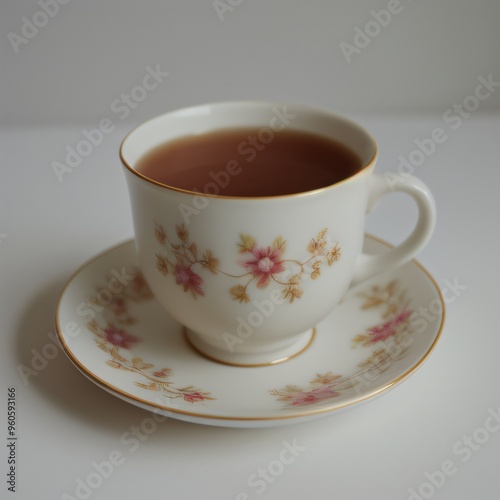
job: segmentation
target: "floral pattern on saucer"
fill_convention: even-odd
[[[326,238],[329,229],[324,228],[309,242],[306,248],[309,256],[302,260],[284,258],[287,241],[278,236],[269,246],[260,246],[252,235],[241,234],[237,246],[238,252],[244,256],[238,263],[245,271],[238,275],[227,273],[220,269],[220,263],[211,250],[200,251],[196,243],[190,241],[188,230],[184,224],[176,225],[176,241],[170,240],[161,224],[156,224],[154,232],[156,240],[162,247],[162,252],[156,254],[156,268],[163,276],[172,275],[177,285],[182,286],[184,291],[190,293],[194,299],[205,294],[203,288],[204,280],[199,273],[204,269],[214,274],[220,273],[229,277],[243,280],[242,283],[232,286],[229,290],[232,299],[246,304],[251,300],[248,290],[251,284],[260,289],[266,288],[272,281],[282,286],[281,295],[290,303],[302,296],[303,292],[300,284],[303,277],[307,276],[314,280],[320,277],[322,264],[326,263],[330,267],[341,258],[341,250],[338,242],[329,247]]]
[[[317,373],[316,378],[311,381],[309,390],[303,388],[299,386],[292,385],[288,385],[281,389],[274,389],[269,391],[271,395],[276,396],[277,400],[286,402],[290,406],[304,406],[338,397],[341,394],[336,386],[342,382],[342,376],[333,374],[331,371],[322,375]]]
[[[218,364],[198,355],[183,339],[183,326],[173,319],[154,298],[140,275],[136,276],[139,263],[134,241],[130,240],[104,252],[82,265],[67,282],[59,299],[56,314],[56,331],[63,350],[78,370],[99,387],[131,404],[169,417],[200,424],[230,427],[270,427],[314,420],[357,405],[387,392],[406,380],[429,358],[440,338],[443,329],[445,304],[437,283],[421,265],[413,261],[351,289],[331,314],[317,325],[315,339],[304,353],[284,363],[264,367],[242,368]],[[382,254],[389,246],[367,234],[363,250],[369,254]],[[443,307],[431,318],[422,318],[419,312],[431,303]]]
[[[172,370],[166,367],[158,368],[137,356],[133,356],[132,350],[135,345],[141,343],[142,339],[128,332],[124,326],[136,323],[137,319],[129,314],[129,303],[152,300],[153,296],[142,275],[137,271],[133,280],[119,292],[114,294],[103,309],[103,322],[98,322],[95,318],[86,322],[87,329],[92,333],[95,344],[102,350],[111,356],[106,362],[109,367],[134,373],[141,376],[141,382],[135,380],[134,384],[142,389],[161,392],[162,396],[171,399],[182,398],[185,402],[196,403],[215,399],[208,393],[192,386],[176,387],[169,378],[172,374]],[[99,304],[98,293],[88,301]]]
[[[280,389],[272,389],[268,392],[279,401],[285,402],[285,407],[302,407],[316,404],[339,397],[342,392],[356,387],[364,378],[369,381],[378,376],[385,371],[395,362],[404,358],[413,340],[412,318],[414,311],[408,308],[410,301],[406,296],[408,291],[400,291],[398,280],[392,280],[384,286],[374,285],[370,290],[357,293],[364,300],[360,310],[377,309],[381,312],[381,322],[368,328],[362,333],[356,335],[352,340],[352,348],[370,348],[372,352],[356,366],[362,370],[352,376],[347,377],[329,372],[322,374],[317,374],[315,378],[309,382],[309,387],[305,388],[295,385],[287,385]]]

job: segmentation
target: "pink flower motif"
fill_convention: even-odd
[[[115,346],[120,347],[127,349],[131,348],[133,344],[141,341],[141,339],[127,333],[123,329],[118,329],[114,326],[110,326],[104,330],[106,340]]]
[[[242,265],[256,278],[258,278],[257,287],[262,288],[266,287],[268,284],[272,275],[282,272],[284,269],[283,263],[281,259],[282,250],[280,248],[274,249],[268,246],[267,248],[257,248],[255,245],[251,252],[253,256]]]
[[[333,390],[333,385],[326,385],[310,391],[303,391],[294,393],[289,403],[294,406],[310,405],[321,401],[339,396],[339,393]]]
[[[110,302],[109,306],[112,310],[114,315],[116,316],[125,315],[127,312],[127,305],[124,299],[120,297],[113,297]]]
[[[396,335],[399,331],[399,327],[406,322],[412,313],[413,312],[405,309],[394,318],[380,325],[373,327],[368,330],[368,334],[370,337],[370,344],[374,344],[378,342],[384,341],[390,337]]]
[[[206,400],[203,394],[199,392],[193,392],[191,393],[184,393],[183,395],[183,399],[188,402],[193,403]]]
[[[185,292],[191,291],[192,294],[195,298],[197,293],[199,295],[204,295],[202,288],[201,288],[204,282],[202,278],[188,267],[180,264],[176,264],[174,271],[177,285],[182,285]]]

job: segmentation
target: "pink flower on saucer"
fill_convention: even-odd
[[[135,343],[140,342],[141,339],[127,333],[123,329],[118,329],[112,325],[103,330],[106,340],[114,346],[121,347],[126,349],[130,349]]]
[[[262,288],[266,287],[268,284],[272,275],[285,271],[281,258],[282,252],[281,248],[272,249],[271,247],[261,248],[254,246],[251,252],[252,256],[243,265],[254,277],[258,279],[257,287]]]
[[[187,393],[183,394],[183,399],[188,402],[193,403],[203,401],[205,400],[205,396],[200,392],[194,392],[190,393]]]
[[[157,377],[158,378],[164,378],[170,375],[171,370],[167,368],[164,368],[164,369],[153,372],[153,376]]]
[[[190,291],[192,295],[196,298],[196,295],[204,295],[202,288],[201,288],[204,282],[202,278],[197,274],[192,271],[191,268],[181,264],[176,264],[174,269],[174,273],[176,280],[176,284],[183,286],[184,292]]]
[[[411,311],[405,309],[400,313],[390,320],[380,325],[370,328],[367,332],[370,338],[370,343],[374,344],[378,342],[384,341],[390,337],[395,336],[399,331],[401,325],[405,325],[407,321],[412,313]]]
[[[294,406],[299,406],[312,404],[328,399],[339,396],[339,393],[335,391],[331,385],[327,385],[308,391],[302,391],[293,393],[290,399],[290,404]]]
[[[126,315],[127,313],[127,306],[125,300],[121,297],[113,297],[109,303],[109,306],[115,316]]]

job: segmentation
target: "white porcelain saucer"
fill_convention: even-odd
[[[205,358],[193,350],[184,337],[183,328],[155,300],[139,272],[134,242],[129,241],[103,253],[81,267],[67,283],[60,296],[56,316],[56,327],[61,344],[71,360],[82,373],[99,386],[117,397],[148,410],[177,419],[203,424],[236,427],[263,427],[308,421],[354,405],[385,392],[406,379],[427,359],[439,339],[444,319],[444,303],[438,287],[427,271],[414,261],[398,269],[381,275],[350,290],[340,305],[316,327],[316,336],[304,352],[282,364],[254,367],[237,367],[224,365]],[[387,250],[387,244],[367,235],[365,239],[365,252],[375,254]]]

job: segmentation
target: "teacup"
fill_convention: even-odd
[[[333,311],[350,286],[407,262],[427,243],[435,224],[435,203],[427,187],[415,177],[392,175],[390,183],[387,176],[373,174],[377,158],[377,144],[370,134],[356,124],[340,116],[297,105],[260,102],[225,102],[197,106],[168,113],[148,121],[132,131],[123,141],[120,150],[130,194],[137,252],[141,269],[154,295],[172,317],[184,326],[188,341],[199,352],[216,361],[241,366],[257,366],[284,361],[303,352],[314,339],[316,325]],[[147,177],[136,169],[138,161],[155,147],[183,137],[239,127],[257,127],[268,140],[284,129],[316,134],[338,141],[357,153],[362,163],[358,171],[340,182],[310,191],[276,196],[225,196],[217,193],[217,175],[213,175],[213,185],[197,191],[164,184]],[[396,191],[405,192],[416,200],[419,212],[417,224],[408,238],[397,247],[377,256],[362,255],[365,216],[384,195]],[[234,169],[226,175],[238,175]]]

